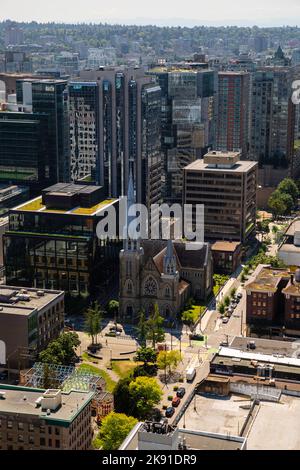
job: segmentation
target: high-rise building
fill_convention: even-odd
[[[32,62],[30,58],[25,54],[27,53],[16,51],[6,51],[5,54],[5,71],[8,73],[28,73],[32,72]]]
[[[22,44],[24,41],[24,37],[23,30],[16,25],[11,24],[9,25],[8,25],[5,31],[4,41],[5,45],[5,46]]]
[[[39,114],[47,116],[47,131],[48,135],[47,150],[49,156],[46,171],[51,177],[52,181],[65,182],[69,181],[70,177],[70,160],[69,129],[67,81],[63,80],[41,79],[26,79],[17,81],[17,103],[22,105],[31,110],[32,114]]]
[[[98,84],[95,82],[81,82],[69,82],[68,88],[69,98],[70,141],[71,179],[73,181],[81,180],[82,178],[86,178],[98,184],[100,183],[99,152],[100,143],[99,142],[99,95]]]
[[[295,110],[296,106],[292,103],[291,97],[293,92],[292,85],[294,73],[292,68],[286,67],[266,67],[258,70],[253,74],[252,81],[251,112],[251,121],[250,144],[249,154],[251,159],[258,161],[260,165],[272,165],[276,167],[292,165],[292,159],[294,152],[295,118]]]
[[[214,147],[215,129],[215,73],[210,69],[198,67],[192,68],[193,64],[187,64],[182,66],[172,67],[156,67],[150,70],[149,74],[156,76],[162,90],[161,113],[161,143],[164,156],[164,166],[163,179],[164,183],[163,194],[165,200],[171,202],[178,202],[182,200],[183,180],[183,168],[196,159],[204,155],[209,147]]]
[[[216,150],[223,151],[240,152],[243,159],[247,157],[248,148],[249,120],[249,106],[250,74],[246,72],[228,72],[218,72],[218,102],[217,125]]]
[[[0,111],[0,183],[9,183],[26,185],[34,195],[46,186],[57,181],[57,176],[49,171],[50,165],[49,160],[51,155],[49,151],[49,141],[47,115],[38,113],[24,112],[20,112]]]
[[[133,171],[134,186],[136,193],[136,201],[148,204],[160,202],[161,186],[161,168],[162,162],[160,146],[160,108],[161,90],[151,77],[147,77],[142,69],[131,69],[109,68],[100,70],[82,71],[80,75],[81,80],[97,81],[99,89],[99,139],[101,143],[99,151],[99,166],[100,184],[103,184],[109,196],[118,196],[127,194],[127,184],[129,177],[130,167]]]
[[[256,208],[257,162],[241,161],[239,152],[225,152],[211,151],[205,155],[203,160],[197,160],[189,165],[184,170],[184,204],[204,204],[204,232],[205,240],[223,240],[244,242],[255,232]],[[193,212],[192,219],[185,221],[195,227],[195,217]]]

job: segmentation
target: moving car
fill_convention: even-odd
[[[174,407],[178,407],[180,403],[181,400],[180,399],[178,396],[174,396],[172,400],[172,406]]]
[[[185,396],[186,391],[184,387],[180,387],[180,389],[179,387],[176,393],[177,397],[182,398],[183,398],[184,394]]]
[[[186,370],[186,379],[188,382],[192,382],[194,379],[196,375],[196,371],[195,368],[191,367]]]
[[[175,412],[175,408],[171,406],[167,408],[165,412],[165,416],[168,417],[168,418],[173,416]]]

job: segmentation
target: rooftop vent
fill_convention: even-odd
[[[38,290],[37,292],[37,296],[41,297],[45,295],[45,292],[42,290]]]
[[[0,391],[0,399],[5,399],[6,397],[6,392],[4,392]]]

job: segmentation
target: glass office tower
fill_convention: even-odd
[[[59,80],[42,79],[42,80],[27,79],[17,81],[17,103],[31,107],[33,114],[41,114],[47,117],[47,123],[48,143],[47,147],[49,166],[49,173],[51,181],[67,182],[70,178],[70,155],[69,132],[69,104],[67,88],[67,81]]]
[[[71,181],[77,181],[83,179],[100,184],[99,165],[99,97],[98,86],[96,82],[70,82],[68,86],[69,102],[70,136],[70,149]]]

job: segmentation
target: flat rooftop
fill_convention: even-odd
[[[23,289],[25,288],[1,285],[0,288],[0,305],[1,309],[0,314],[8,314],[28,316],[35,310],[39,310],[54,300],[58,299],[59,297],[63,297],[64,291],[46,290],[30,288]],[[24,300],[24,296],[29,297],[29,300]],[[37,295],[43,293],[43,295]]]
[[[242,351],[231,347],[220,347],[219,351],[215,358],[214,358],[212,362],[220,361],[218,363],[226,362],[226,358],[228,359],[227,363],[232,363],[232,361],[237,364],[247,364],[253,362],[253,361],[258,362],[270,363],[274,365],[280,365],[284,366],[284,370],[290,370],[290,367],[286,366],[292,366],[297,374],[300,374],[300,342],[298,348],[295,342],[295,349],[292,356],[285,356],[281,354],[274,351],[273,354],[260,353],[255,350]]]
[[[178,424],[178,428],[182,428],[185,422],[186,429],[192,429],[196,431],[202,431],[210,433],[222,434],[234,436],[238,436],[241,429],[248,415],[249,411],[240,407],[250,402],[242,399],[239,396],[233,395],[226,397],[216,395],[202,394],[197,394],[188,407],[185,413]]]
[[[288,279],[290,278],[290,272],[286,270],[275,269],[270,267],[263,267],[258,273],[254,281],[251,281],[245,284],[245,288],[251,290],[273,292],[277,292],[277,287],[279,283],[283,278]]]
[[[228,167],[216,167],[204,162],[204,159],[198,159],[188,165],[184,168],[184,171],[193,171],[197,172],[204,171],[213,172],[244,173],[249,171],[257,166],[257,162],[249,161],[243,161],[239,160],[237,163],[232,166]]]
[[[283,341],[268,339],[247,337],[235,336],[232,340],[230,344],[230,348],[240,350],[246,352],[250,350],[246,347],[250,342],[254,342],[256,347],[252,352],[272,355],[277,354],[282,355],[288,357],[293,357],[295,352],[300,348],[299,341]]]
[[[31,212],[51,213],[64,214],[80,215],[93,216],[102,211],[109,206],[114,204],[118,200],[112,198],[103,200],[96,204],[91,207],[85,207],[77,206],[69,210],[59,209],[52,209],[48,208],[44,205],[42,199],[42,195],[32,200],[14,208],[14,210],[20,211]]]
[[[240,242],[218,241],[216,241],[216,242],[212,244],[211,249],[213,251],[220,251],[234,253],[238,247],[242,245],[241,244]]]
[[[51,414],[49,415],[39,407],[36,407],[36,400],[44,394],[45,390],[43,389],[36,389],[24,387],[0,385],[0,391],[5,393],[5,398],[0,400],[0,413],[7,413],[11,415],[16,413],[26,415],[38,417],[44,420],[50,421],[52,420],[66,422],[70,422],[74,419],[84,406],[86,406],[93,397],[93,392],[86,392],[72,391],[68,393],[62,392],[62,405],[55,411],[51,411]]]
[[[258,412],[253,422],[247,437],[247,450],[300,450],[300,398],[282,395],[279,403],[265,402],[260,403]]]
[[[182,442],[184,440],[188,450],[238,450],[242,449],[245,443],[245,438],[236,436],[232,436],[202,431],[192,428],[185,429],[178,425],[178,442]],[[138,423],[124,441],[118,450],[138,450],[139,444],[139,438],[138,440],[139,432],[144,433],[144,423]]]

